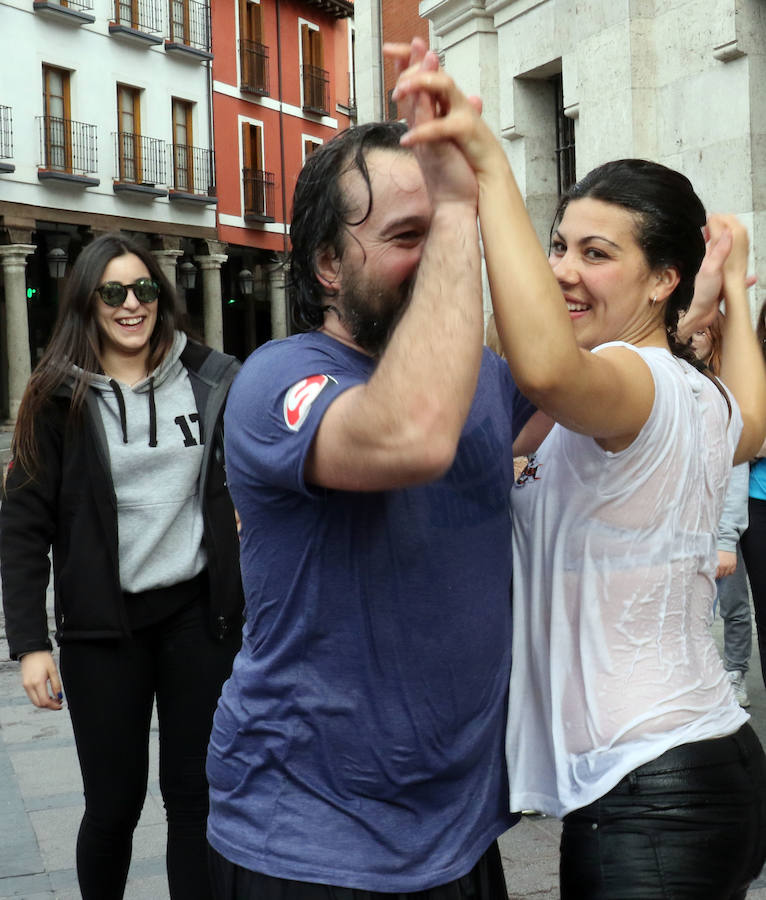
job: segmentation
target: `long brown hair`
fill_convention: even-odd
[[[35,426],[39,413],[62,384],[69,379],[74,379],[69,416],[79,415],[86,396],[89,373],[102,373],[99,332],[95,314],[96,304],[101,302],[96,293],[107,265],[114,258],[132,253],[141,260],[160,287],[157,320],[150,339],[148,366],[149,370],[156,368],[171,348],[175,330],[184,330],[175,297],[175,292],[153,255],[130,239],[116,232],[98,237],[80,253],[68,277],[60,300],[57,318],[50,342],[30,378],[21,401],[12,443],[12,456],[32,478],[39,462]]]

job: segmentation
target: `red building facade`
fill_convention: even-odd
[[[289,245],[289,219],[295,180],[307,155],[355,119],[355,95],[353,85],[354,39],[351,2],[344,0],[218,0],[212,5],[213,69],[212,99],[216,157],[217,229],[221,244],[224,315],[224,347],[242,358],[266,340],[289,333],[290,325],[284,298],[284,264]]]

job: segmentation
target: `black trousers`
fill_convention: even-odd
[[[763,681],[766,686],[766,501],[750,497],[748,502],[749,524],[740,541],[740,546],[751,587]]]
[[[499,849],[495,840],[470,872],[458,879],[430,889],[412,893],[385,893],[277,878],[248,870],[229,861],[213,848],[209,846],[210,871],[215,890],[215,900],[507,900],[508,896]]]
[[[241,637],[237,633],[221,643],[208,636],[201,599],[199,595],[168,618],[134,632],[132,640],[67,642],[60,647],[60,667],[83,779],[86,806],[77,841],[77,873],[83,900],[122,900],[131,857],[133,833],[143,806],[147,787],[150,722],[155,697],[158,711],[160,785],[168,822],[167,864],[170,895],[173,900],[209,900],[212,896],[207,870],[206,820],[208,809],[208,788],[205,776],[205,762],[212,717],[224,680],[228,677]]]
[[[561,900],[744,900],[750,882],[756,878],[766,858],[766,757],[752,728],[746,723],[734,736],[685,744],[636,769],[601,799],[563,818],[560,871]]]

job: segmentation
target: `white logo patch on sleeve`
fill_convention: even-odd
[[[283,407],[283,411],[285,423],[292,431],[298,431],[303,423],[315,399],[329,382],[333,379],[325,375],[313,375],[303,379],[294,385],[286,392]]]

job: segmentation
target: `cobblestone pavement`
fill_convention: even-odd
[[[29,703],[20,685],[17,663],[8,662],[3,620],[0,614],[0,900],[11,898],[30,900],[75,900],[80,897],[74,867],[76,834],[83,807],[81,782],[67,710],[56,712],[36,709]],[[559,824],[555,819],[529,816],[500,838],[510,900],[558,898],[557,879]],[[164,863],[164,815],[157,777],[157,734],[155,718],[152,727],[149,789],[143,813],[135,834],[133,856],[126,893],[127,900],[168,900]],[[766,693],[761,680],[756,646],[747,683],[752,703],[750,710],[754,727],[766,745]],[[766,900],[766,877],[763,873],[748,893],[748,900]],[[719,620],[714,627],[719,642],[722,634]]]

